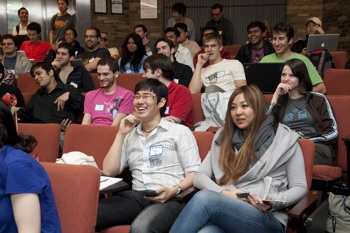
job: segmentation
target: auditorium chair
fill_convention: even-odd
[[[38,84],[36,83],[34,78],[33,78],[29,72],[26,73],[18,74],[17,87],[21,92],[23,96],[25,103],[27,103],[35,92],[40,88]]]
[[[333,59],[334,65],[336,69],[345,69],[347,60],[347,55],[346,51],[334,51],[329,53],[331,54],[331,55]]]
[[[328,69],[325,71],[324,80],[324,84],[326,87],[326,94],[329,95],[350,95],[350,69]]]

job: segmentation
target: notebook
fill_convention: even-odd
[[[335,51],[337,50],[339,42],[339,39],[340,35],[338,34],[313,34],[309,35],[307,46],[307,52],[310,52],[315,50],[326,49],[330,52]]]
[[[246,80],[248,85],[254,84],[260,89],[263,94],[271,94],[275,92],[277,86],[280,82],[281,78],[281,72],[283,67],[283,63],[247,63],[243,64],[245,72]]]

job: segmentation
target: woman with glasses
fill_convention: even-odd
[[[143,45],[141,37],[137,34],[136,33],[132,33],[128,35],[124,41],[122,48],[122,55],[121,59],[119,59],[118,63],[120,68],[119,72],[122,73],[127,73],[131,74],[140,73],[144,73],[143,67],[143,63],[146,58],[147,58],[145,46]]]
[[[0,232],[6,232],[10,233],[19,232],[40,232],[44,233],[61,232],[60,222],[49,177],[40,163],[27,153],[31,152],[37,143],[34,137],[29,135],[18,135],[16,128],[15,122],[12,116],[10,109],[4,101],[0,99],[0,211]]]

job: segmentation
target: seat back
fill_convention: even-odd
[[[67,153],[73,151],[79,151],[84,153],[90,156],[93,156],[99,168],[102,170],[103,166],[103,161],[112,144],[119,129],[119,127],[103,126],[83,125],[75,124],[71,124],[67,129],[65,137],[63,149],[63,153]]]
[[[192,93],[193,109],[193,123],[194,125],[199,122],[205,120],[205,117],[202,109],[201,102],[201,97],[202,93]]]
[[[40,88],[38,84],[36,83],[34,78],[33,78],[29,72],[25,73],[22,73],[18,75],[17,86],[21,92],[24,98],[25,103],[27,103],[34,93]]]
[[[347,55],[346,51],[333,51],[335,52],[330,52],[330,53],[332,56],[335,68],[338,69],[345,69],[347,60]]]
[[[120,86],[131,91],[132,92],[134,92],[136,84],[141,81],[145,79],[145,78],[141,76],[144,74],[119,74],[118,79],[117,77],[117,82],[118,86]]]
[[[326,87],[327,91],[327,95],[350,95],[350,69],[328,69],[325,71],[324,80],[324,84]]]
[[[74,165],[50,163],[41,163],[46,171],[50,179],[61,224],[62,232],[68,233],[83,232],[95,232],[96,220],[99,195],[99,191],[100,175],[98,169],[92,166],[86,165]]]
[[[210,132],[204,132],[194,131],[193,134],[196,140],[198,147],[200,155],[202,162],[210,150],[212,142],[214,137],[214,133]]]
[[[307,185],[309,191],[312,183],[313,170],[314,164],[315,150],[315,146],[313,142],[313,141],[306,139],[298,139],[298,142],[302,151],[304,159],[304,163],[306,175]]]
[[[29,134],[35,137],[39,144],[36,146],[31,154],[33,155],[36,154],[38,155],[40,161],[47,162],[55,162],[58,156],[59,150],[60,137],[61,127],[59,124],[50,123],[46,124],[36,124],[18,123],[18,130],[19,134]]]
[[[235,44],[231,45],[223,46],[223,48],[229,51],[232,59],[234,59],[236,56],[239,50],[242,46],[241,44]]]

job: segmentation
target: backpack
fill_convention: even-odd
[[[327,222],[327,232],[331,233],[335,232],[336,233],[346,233],[350,232],[350,196],[334,195],[333,193],[329,193],[328,201],[329,203],[329,214]]]
[[[5,83],[12,86],[16,86],[17,84],[17,79],[15,73],[13,71],[5,69],[5,73],[3,79],[0,81],[3,83]]]
[[[315,50],[308,53],[307,56],[313,64],[318,72],[322,78],[323,80],[325,70],[329,69],[330,68],[335,68],[334,63],[332,56],[327,49],[323,49],[325,50]]]

